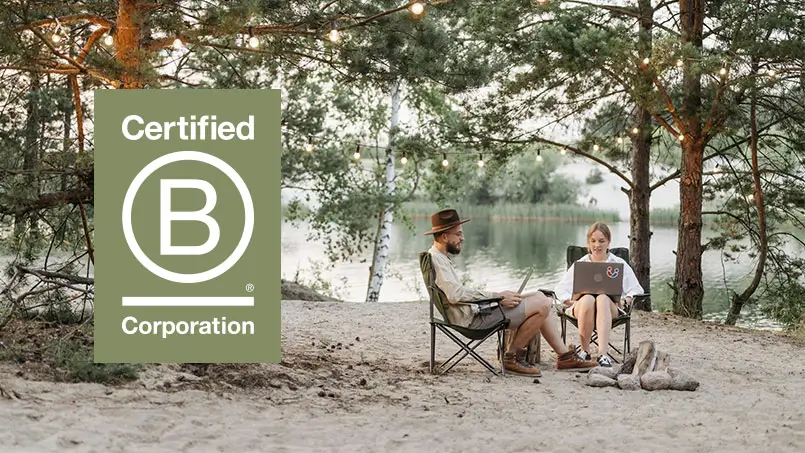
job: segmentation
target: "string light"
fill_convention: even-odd
[[[599,151],[599,145],[595,144],[594,143],[593,150],[595,151]]]
[[[684,65],[684,61],[682,59],[678,59],[676,63],[677,67],[682,67]]]
[[[679,141],[683,141],[685,137],[684,134],[679,134],[678,139]]]
[[[311,137],[305,147],[306,152],[311,153],[314,151],[314,146],[312,137]]]
[[[477,163],[478,167],[480,168],[484,167],[484,162],[482,154],[479,154],[479,159]]]
[[[560,152],[561,155],[566,155],[567,153],[567,148],[565,148],[563,147]]]
[[[405,152],[403,152],[403,155],[401,159],[401,164],[403,165],[407,164],[408,160],[407,157],[407,153]]]
[[[424,11],[424,5],[418,2],[414,2],[416,3],[411,4],[409,8],[412,14],[416,16],[417,16],[421,15]]]
[[[328,35],[329,40],[332,42],[338,42],[340,39],[340,34],[336,26],[336,25],[335,21],[331,22],[331,29]]]
[[[60,43],[62,38],[58,33],[59,32],[57,32],[53,34],[51,38],[54,43]]]
[[[173,42],[173,47],[178,50],[182,48],[184,44],[183,43],[181,39],[177,37]]]
[[[443,153],[443,157],[442,166],[446,167],[450,164],[449,163],[447,159],[446,153]]]
[[[722,67],[719,71],[719,74],[723,76],[727,74],[727,69],[726,67]]]
[[[774,77],[776,74],[775,70],[773,69],[769,69],[767,73],[770,77]]]
[[[114,41],[114,39],[112,35],[111,34],[107,34],[104,39],[104,43],[106,46],[110,46],[113,45]]]
[[[360,145],[357,145],[355,153],[354,152],[353,156],[355,160],[359,160],[361,158],[360,149]]]
[[[541,150],[537,150],[537,154],[536,158],[537,162],[542,162],[543,158],[541,155]]]
[[[617,143],[620,144],[624,143],[623,142],[623,138],[622,137],[618,137],[617,139]]]
[[[636,127],[635,126],[632,130],[632,132],[635,136],[636,135],[639,133],[639,129]]]
[[[643,64],[646,65],[648,65],[650,61],[648,57],[645,57],[643,60]]]
[[[249,47],[253,48],[257,48],[259,45],[259,41],[257,37],[253,35],[253,28],[251,25],[249,28],[249,32],[250,38],[249,36],[248,43]]]

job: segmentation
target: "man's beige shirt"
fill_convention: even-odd
[[[494,293],[490,292],[471,289],[462,284],[454,265],[449,256],[443,253],[434,246],[432,246],[429,251],[432,257],[432,264],[435,270],[436,282],[436,286],[444,292],[448,300],[448,304],[445,308],[448,318],[447,322],[465,327],[469,325],[474,316],[472,309],[469,305],[457,304],[457,302],[464,302],[487,299],[494,297]]]

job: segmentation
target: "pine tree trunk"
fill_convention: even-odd
[[[33,173],[40,157],[41,141],[44,139],[39,130],[42,125],[42,116],[40,100],[41,83],[40,75],[36,73],[30,73],[30,80],[29,99],[27,109],[27,115],[24,132],[23,149],[23,161],[22,166],[25,171],[23,178],[26,198],[36,199],[38,194],[37,176]],[[30,229],[36,227],[36,223],[29,214],[15,215],[14,222],[15,234],[19,235]]]
[[[750,143],[752,172],[754,187],[754,201],[758,217],[758,247],[759,251],[758,262],[752,282],[741,294],[733,293],[731,304],[725,323],[729,325],[735,325],[737,321],[743,306],[757,289],[763,276],[768,250],[768,241],[766,227],[765,205],[760,176],[757,153],[758,149],[757,111],[757,83],[756,78],[751,78],[750,115]],[[752,70],[755,75],[759,69],[759,60],[754,56],[752,63]]]
[[[683,95],[682,118],[685,136],[682,142],[682,153],[680,173],[680,213],[675,275],[675,290],[673,304],[673,313],[696,319],[701,319],[703,292],[701,261],[702,249],[701,241],[702,219],[702,188],[703,150],[705,146],[700,115],[701,103],[701,73],[688,61],[683,69]],[[702,0],[680,0],[682,36],[683,45],[688,44],[701,52],[704,11]]]
[[[386,263],[388,259],[393,217],[393,204],[391,200],[395,192],[395,155],[391,145],[398,126],[400,105],[400,82],[396,79],[391,85],[391,117],[389,133],[389,147],[386,152],[385,172],[386,194],[388,201],[382,214],[374,250],[373,263],[371,267],[371,275],[366,298],[366,302],[377,302],[383,282]]]
[[[634,139],[631,172],[633,186],[629,194],[630,208],[630,263],[639,282],[645,291],[650,291],[650,243],[651,239],[650,222],[650,200],[651,192],[649,181],[650,150],[652,141],[651,130],[652,123],[649,111],[643,107],[637,106],[635,117],[635,123],[639,128],[639,132]],[[652,48],[653,7],[650,0],[639,0],[638,5],[641,17],[639,23],[640,28],[638,34],[638,51],[640,55],[649,55]],[[641,93],[649,93],[652,88],[652,82],[647,74],[637,81],[637,90]],[[635,309],[651,311],[651,303],[650,298],[636,300],[634,305]]]
[[[141,67],[139,42],[140,32],[140,25],[144,20],[145,8],[143,8],[143,0],[119,0],[118,5],[117,26],[115,34],[115,39],[117,55],[117,61],[122,67],[122,76],[123,84],[122,88],[129,89],[142,88]]]

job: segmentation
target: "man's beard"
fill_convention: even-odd
[[[460,254],[461,249],[461,245],[448,244],[450,243],[446,244],[446,248],[447,252],[451,254],[456,255]]]

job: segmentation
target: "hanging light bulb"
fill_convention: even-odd
[[[623,142],[623,138],[622,137],[618,137],[617,139],[617,143],[620,144],[624,143]]]
[[[114,39],[112,35],[107,33],[104,39],[104,44],[108,46],[109,46],[113,45],[114,41]]]
[[[253,30],[253,26],[249,26],[249,31],[248,46],[252,48],[257,48],[259,45],[259,39],[255,36],[254,35]]]
[[[678,139],[679,141],[683,141],[685,137],[684,134],[679,134]]]
[[[643,60],[643,64],[646,65],[648,65],[650,61],[651,60],[647,57],[646,56]]]
[[[567,153],[567,148],[562,148],[562,150],[560,152],[561,155],[566,155]]]
[[[414,2],[416,3],[411,4],[409,8],[412,14],[416,16],[417,16],[421,15],[424,11],[424,5],[418,2]]]
[[[332,42],[338,42],[340,39],[340,34],[338,30],[334,21],[332,22],[331,23],[331,29],[328,35],[329,40]]]
[[[407,153],[404,152],[402,157],[401,160],[401,164],[406,165],[408,161],[407,157]]]
[[[769,69],[767,73],[770,77],[774,77],[776,74],[775,70],[773,69]]]
[[[314,146],[312,137],[311,137],[308,142],[305,146],[305,150],[306,152],[311,153],[314,151]]]
[[[684,65],[684,61],[682,59],[678,59],[676,63],[677,67],[682,67]]]
[[[357,145],[355,153],[354,152],[353,156],[355,160],[359,160],[361,158],[360,149],[360,145]]]
[[[54,33],[51,38],[51,40],[55,43],[60,43],[62,39],[61,35],[57,33]]]
[[[635,136],[636,135],[639,133],[639,129],[636,127],[635,126],[632,130],[632,132]]]
[[[541,162],[543,159],[543,157],[541,155],[541,150],[537,150],[537,154],[536,159],[537,162]]]
[[[446,153],[443,153],[443,157],[442,166],[447,167],[449,164],[448,159],[447,161]]]
[[[183,46],[184,45],[181,39],[177,37],[173,42],[173,45],[174,49],[181,49]]]
[[[598,151],[599,149],[599,145],[595,144],[594,143],[593,149],[594,151]]]
[[[477,163],[478,167],[480,168],[484,167],[485,164],[483,158],[482,154],[479,154],[479,159]]]
[[[719,71],[719,74],[722,75],[722,76],[727,74],[727,69],[726,67],[722,67]]]

